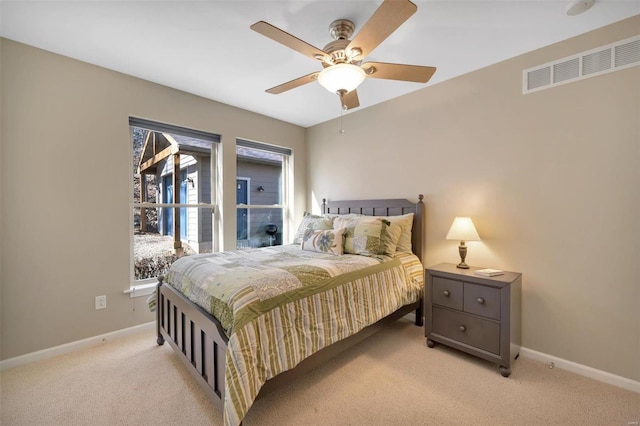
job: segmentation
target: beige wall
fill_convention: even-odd
[[[344,121],[345,134],[340,136],[338,119],[308,129],[310,207],[318,211],[318,201],[325,197],[332,199],[382,197],[406,197],[416,201],[418,192],[426,195],[427,226],[426,265],[458,261],[457,242],[444,240],[454,216],[472,216],[483,241],[469,243],[468,264],[523,272],[523,346],[638,381],[640,377],[640,113],[640,66],[522,96],[522,70],[639,34],[640,15],[622,22],[345,116]],[[367,90],[366,81],[361,87],[362,94]]]
[[[1,153],[1,261],[0,266],[1,304],[1,358],[5,359],[154,320],[142,298],[132,299],[122,291],[129,287],[131,146],[128,124],[129,115],[221,134],[223,162],[225,247],[235,247],[235,137],[292,147],[294,151],[295,171],[295,213],[300,217],[306,205],[305,130],[299,127],[20,44],[2,38],[1,43],[2,138]],[[96,295],[107,295],[107,310],[94,310]]]
[[[469,244],[469,264],[523,271],[523,342],[525,347],[640,381],[640,205],[640,66],[528,95],[521,95],[522,69],[639,34],[640,16],[343,117],[346,133],[340,137],[338,120],[305,129],[6,40],[1,39],[0,227],[1,355],[4,359],[153,320],[140,297],[134,301],[121,292],[129,285],[129,196],[130,146],[127,118],[131,115],[222,134],[225,189],[224,195],[225,247],[233,247],[235,240],[235,137],[239,137],[292,147],[295,153],[295,215],[310,207],[317,209],[319,199],[402,197],[416,199],[418,192],[427,195],[427,264],[458,261],[456,243],[443,239],[454,216],[472,215],[483,241]],[[108,309],[94,311],[94,296],[107,294]],[[308,154],[309,173],[303,169]]]

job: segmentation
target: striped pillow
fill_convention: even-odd
[[[400,238],[396,241],[397,246],[395,251],[400,252],[412,252],[412,229],[414,213],[407,213],[407,214],[395,216],[377,216],[383,219],[390,221],[394,225],[399,225],[401,228]]]

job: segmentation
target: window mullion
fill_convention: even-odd
[[[237,204],[236,208],[256,209],[264,209],[277,208],[284,209],[285,207],[284,205],[276,204],[266,205],[262,205],[242,204]]]
[[[177,203],[134,203],[132,207],[139,208],[169,208],[173,207],[184,208],[215,208],[216,206],[215,204],[211,204],[199,203],[197,204]]]

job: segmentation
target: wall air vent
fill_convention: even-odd
[[[600,47],[538,66],[523,70],[523,94],[526,94],[595,76],[640,65],[640,35],[635,37]]]
[[[579,58],[574,58],[569,60],[562,62],[557,63],[553,65],[553,82],[557,83],[572,79],[579,77]]]
[[[527,74],[527,88],[533,89],[546,86],[551,83],[551,67],[549,66],[532,71]]]
[[[640,63],[640,38],[636,39],[627,43],[621,44],[615,47],[615,58],[616,56],[615,65],[616,67],[620,67],[631,64],[636,64]]]
[[[587,75],[611,69],[611,65],[612,49],[606,49],[586,55],[582,56],[583,66],[583,75]]]

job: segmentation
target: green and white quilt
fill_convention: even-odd
[[[308,356],[371,325],[403,306],[417,301],[423,290],[423,268],[418,258],[410,253],[397,253],[394,257],[350,255],[336,256],[332,254],[302,250],[298,244],[257,249],[241,250],[183,257],[174,263],[166,277],[166,282],[219,320],[229,338],[226,357],[225,380],[224,420],[226,425],[236,425],[241,422],[264,383],[278,374],[294,367]]]

